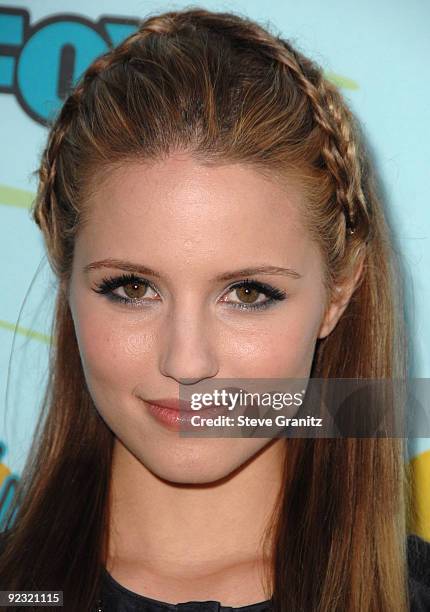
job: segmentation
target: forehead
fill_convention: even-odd
[[[227,257],[244,258],[250,254],[276,258],[285,253],[299,255],[310,247],[309,239],[301,221],[300,210],[304,203],[300,186],[292,180],[282,180],[264,175],[254,168],[242,164],[204,165],[184,155],[177,155],[154,163],[128,162],[94,179],[92,191],[86,201],[87,219],[77,239],[77,248],[84,251],[88,257],[125,256],[147,260],[152,255],[157,254],[157,261],[174,253],[181,253],[189,259],[208,260],[211,255],[222,253]]]
[[[110,220],[120,221],[132,218],[137,221],[142,219],[155,225],[159,222],[168,223],[172,220],[183,225],[190,221],[217,221],[230,220],[239,214],[243,223],[252,225],[257,218],[268,223],[285,219],[291,224],[299,225],[299,208],[302,204],[302,191],[294,179],[282,179],[266,176],[252,167],[241,164],[204,165],[187,156],[176,155],[155,163],[139,162],[128,162],[118,167],[106,170],[94,179],[86,204],[89,221],[108,224]]]

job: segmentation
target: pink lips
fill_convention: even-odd
[[[144,400],[147,402],[154,405],[170,409],[176,411],[188,411],[197,412],[194,410],[192,410],[190,402],[186,402],[185,400],[180,400],[177,398],[166,398],[167,399]]]
[[[198,410],[193,410],[190,403],[176,398],[165,398],[167,399],[148,400],[144,400],[147,406],[148,412],[161,424],[168,429],[175,431],[183,430],[186,431],[194,431],[202,428],[192,424],[192,418],[199,415],[203,417],[214,418],[219,415],[227,414],[227,406],[212,406]]]

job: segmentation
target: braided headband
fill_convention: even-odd
[[[348,109],[340,103],[338,91],[324,78],[320,69],[282,38],[271,38],[264,30],[256,28],[254,24],[245,29],[233,22],[229,26],[227,33],[237,39],[247,43],[255,43],[269,58],[288,71],[310,102],[315,121],[327,139],[321,153],[327,167],[336,181],[336,196],[345,217],[346,233],[352,236],[355,232],[355,210],[362,210],[368,213],[366,202],[361,185],[361,170],[351,128],[352,117]],[[79,104],[79,100],[87,85],[102,72],[116,64],[125,62],[132,59],[134,46],[150,35],[168,35],[177,32],[181,25],[192,25],[197,18],[197,25],[208,27],[212,24],[217,26],[216,18],[204,11],[189,11],[185,18],[180,14],[173,12],[147,19],[138,30],[112,51],[101,56],[88,67],[81,80],[64,104],[61,115],[66,124]],[[53,171],[56,156],[51,148],[51,161],[49,165]],[[54,147],[57,151],[62,139],[58,138]]]

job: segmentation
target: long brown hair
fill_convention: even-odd
[[[197,7],[147,17],[133,35],[92,63],[63,105],[50,130],[39,171],[39,190],[31,213],[43,233],[49,261],[59,281],[51,347],[50,378],[38,427],[9,517],[10,536],[0,564],[0,584],[7,589],[63,589],[66,610],[90,610],[96,604],[108,542],[110,474],[114,436],[99,415],[87,388],[65,290],[70,276],[75,236],[86,219],[85,196],[96,183],[97,173],[128,160],[158,160],[177,150],[185,151],[203,164],[242,163],[275,177],[296,177],[307,193],[304,221],[324,256],[328,290],[338,279],[350,275],[360,249],[365,249],[364,272],[348,306],[331,335],[317,342],[311,376],[323,378],[397,378],[405,374],[405,350],[399,266],[375,177],[359,124],[337,88],[324,75],[322,69],[286,40],[244,17],[228,13],[212,12]],[[405,547],[405,473],[403,439],[350,438],[346,439],[288,439],[284,481],[271,530],[274,536],[271,592],[274,610],[301,612],[405,612],[408,608]]]

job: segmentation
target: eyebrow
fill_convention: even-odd
[[[270,265],[263,265],[259,266],[243,268],[221,274],[214,279],[216,281],[227,281],[239,276],[249,276],[258,274],[273,275],[280,275],[298,279],[302,278],[302,275],[292,269]],[[112,268],[137,273],[143,275],[149,275],[158,278],[163,278],[160,273],[146,266],[128,261],[109,258],[87,264],[83,269],[84,273],[88,273],[92,270],[103,268]]]

